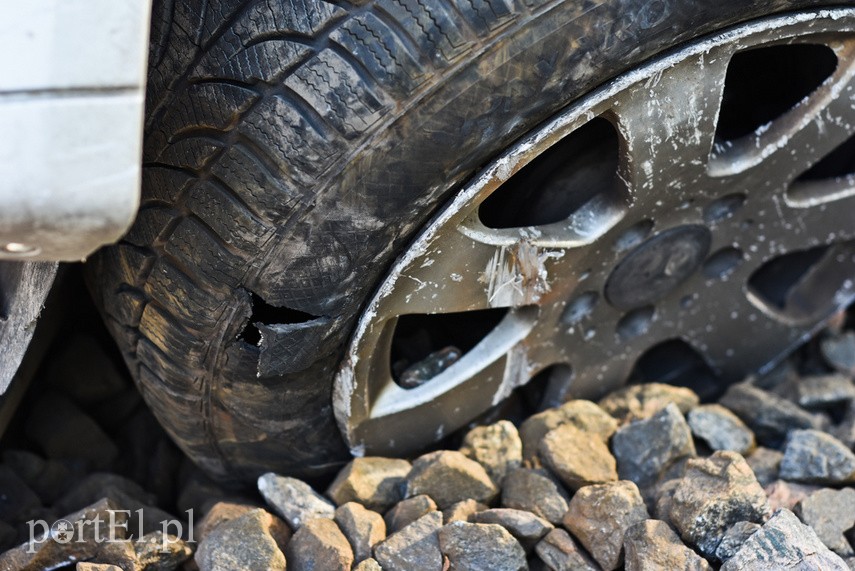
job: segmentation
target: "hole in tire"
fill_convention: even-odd
[[[686,387],[694,391],[704,402],[713,399],[723,393],[724,387],[721,379],[698,352],[691,345],[680,339],[671,339],[655,345],[649,349],[638,359],[630,376],[630,383],[635,384],[650,382],[658,382],[678,386]]]
[[[404,315],[399,317],[392,337],[390,359],[390,367],[394,381],[404,388],[412,388],[431,379],[461,358],[481,341],[499,324],[509,311],[507,308],[499,308],[455,313],[430,315],[424,314]]]
[[[817,163],[798,177],[787,191],[787,201],[797,206],[810,206],[852,196],[855,192],[855,136],[852,136]]]
[[[267,325],[280,324],[290,324],[303,323],[317,319],[317,316],[304,312],[284,307],[276,307],[269,304],[255,293],[250,292],[252,309],[250,317],[245,327],[238,338],[256,347],[261,341],[261,334],[256,325],[260,323]]]
[[[833,51],[827,46],[815,44],[795,44],[770,46],[738,52],[732,58],[728,68],[716,132],[716,141],[732,141],[749,135],[783,115],[817,89],[836,69],[838,61]]]
[[[748,283],[749,287],[753,293],[768,305],[784,312],[788,309],[788,298],[793,289],[806,274],[820,261],[828,250],[827,245],[781,256],[767,262],[752,274]]]
[[[571,133],[532,161],[504,183],[479,206],[479,216],[482,223],[489,228],[500,229],[545,225],[566,220],[597,196],[605,194],[612,196],[617,200],[622,198],[622,187],[618,177],[619,151],[619,138],[615,128],[607,119],[595,118]]]

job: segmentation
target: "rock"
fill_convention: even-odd
[[[412,467],[407,460],[378,457],[355,458],[342,469],[325,493],[339,506],[349,502],[357,502],[374,511],[384,512],[403,498],[405,479]]]
[[[483,467],[478,463],[455,451],[438,451],[423,455],[415,460],[412,469],[407,477],[407,498],[424,494],[430,496],[441,510],[459,501],[471,499],[487,504],[498,494],[498,490]]]
[[[611,393],[600,401],[599,405],[612,416],[626,422],[633,420],[650,418],[671,403],[675,404],[681,413],[685,415],[692,409],[699,404],[699,398],[694,392],[687,388],[658,383],[644,383],[646,384],[631,385]]]
[[[443,515],[443,520],[446,525],[455,521],[468,521],[473,514],[486,510],[488,506],[470,499],[456,503],[442,511]]]
[[[676,405],[670,403],[648,419],[636,421],[624,426],[616,432],[612,439],[612,445],[617,462],[619,478],[635,482],[641,488],[647,488],[656,483],[662,473],[673,463],[682,458],[695,455],[695,449],[690,429]]]
[[[583,487],[572,497],[568,510],[563,519],[563,524],[582,544],[604,570],[609,571],[619,567],[623,560],[623,540],[625,531],[634,524],[649,518],[644,502],[636,485],[628,480],[610,483]]]
[[[67,490],[69,486],[75,483],[71,470],[63,462],[55,460],[47,460],[31,452],[23,450],[6,450],[3,454],[3,461],[39,497],[44,504],[51,505]]]
[[[824,571],[849,571],[843,560],[825,547],[813,531],[807,526],[803,525],[793,513],[785,509],[778,509],[763,526],[746,540],[736,554],[723,564],[721,571],[744,571],[767,570],[774,571],[820,569]]]
[[[503,526],[492,524],[467,523],[458,521],[444,526],[438,533],[440,550],[448,559],[450,571],[520,571],[528,569],[525,552],[517,540]]]
[[[367,509],[360,504],[353,502],[348,502],[335,510],[335,521],[350,544],[353,550],[354,561],[358,563],[370,557],[375,545],[386,538],[386,525],[382,515]]]
[[[439,547],[438,532],[442,525],[442,516],[440,512],[434,511],[425,515],[401,530],[391,535],[384,541],[377,545],[374,550],[375,558],[381,566],[384,571],[442,571],[443,565],[443,557]]]
[[[539,444],[545,435],[552,430],[564,424],[570,424],[583,431],[599,435],[602,440],[607,442],[617,428],[618,422],[601,408],[593,402],[584,400],[572,400],[556,408],[549,409],[528,418],[520,425],[520,433],[525,458],[530,459],[536,456]]]
[[[617,480],[616,462],[607,445],[596,435],[582,431],[572,425],[565,424],[549,432],[541,441],[538,451],[544,463],[565,485],[574,490],[587,485]]]
[[[107,564],[96,563],[86,562],[78,562],[76,566],[76,571],[123,571],[122,568],[115,565]]]
[[[501,503],[503,507],[529,511],[555,525],[559,525],[569,506],[570,497],[566,490],[547,471],[540,469],[518,469],[511,472],[506,479],[503,486]]]
[[[855,526],[855,489],[849,488],[838,490],[826,488],[815,492],[798,503],[794,511],[801,521],[811,527],[823,543],[830,549],[842,557],[855,557],[855,550],[844,535],[846,531]]]
[[[311,571],[315,570],[334,571],[350,571],[354,561],[354,556],[350,543],[333,520],[325,518],[316,518],[307,521],[296,531],[286,547],[287,567],[289,571]]]
[[[710,404],[697,407],[688,413],[687,421],[693,435],[704,442],[712,451],[723,450],[728,450],[736,452],[745,456],[749,455],[756,445],[754,434],[737,416],[721,405],[715,404]]]
[[[851,377],[855,376],[855,332],[850,331],[840,335],[836,335],[824,338],[820,343],[820,348],[822,355],[826,362],[836,370]]]
[[[778,480],[764,488],[769,504],[770,510],[775,510],[782,507],[793,510],[796,504],[814,492],[822,488],[817,486],[793,483],[782,480]]]
[[[276,541],[270,529],[276,525],[273,517],[263,509],[256,509],[230,521],[221,524],[208,534],[206,538],[199,543],[195,556],[195,561],[201,571],[253,571],[259,569],[265,569],[271,571],[284,571],[286,567],[286,559],[281,547]]]
[[[8,523],[23,522],[32,519],[42,507],[40,499],[15,472],[5,465],[0,465],[0,520]]]
[[[391,533],[397,532],[425,515],[438,509],[436,503],[429,497],[425,495],[420,495],[402,501],[385,514],[384,518],[388,532]]]
[[[353,569],[353,571],[383,571],[379,563],[373,558],[369,558],[356,565]]]
[[[836,438],[845,444],[849,449],[855,449],[855,401],[848,405],[843,419],[840,424],[831,428],[830,433]]]
[[[728,451],[717,451],[710,458],[690,460],[687,464],[686,473],[675,489],[670,508],[669,519],[678,530],[683,540],[698,547],[704,555],[713,557],[725,530],[739,521],[763,522],[769,513],[766,496],[744,459],[738,454]]]
[[[783,453],[777,450],[764,447],[757,447],[746,459],[761,486],[766,486],[772,483],[778,479],[780,464],[783,457]]]
[[[138,558],[132,541],[103,541],[98,544],[95,555],[87,561],[94,563],[115,565],[124,570],[135,571],[145,569]],[[157,568],[157,560],[147,561],[153,564],[152,571]],[[171,567],[170,571],[175,567]]]
[[[294,478],[279,476],[273,473],[266,473],[258,478],[258,488],[268,505],[295,530],[309,520],[317,517],[330,519],[334,517],[335,506],[316,492],[307,484]]]
[[[467,433],[460,448],[460,452],[483,466],[496,486],[501,486],[505,477],[510,470],[520,467],[522,460],[522,443],[516,427],[509,421],[503,420],[491,425],[475,427]]]
[[[563,529],[554,529],[548,534],[536,545],[535,550],[538,557],[553,571],[600,571],[600,567],[581,549],[573,538]]]
[[[738,522],[732,526],[726,531],[719,544],[714,555],[723,562],[728,560],[734,556],[744,543],[749,538],[757,531],[762,528],[758,523],[744,522]]]
[[[673,496],[677,488],[680,484],[680,479],[674,479],[663,482],[656,487],[654,496],[655,504],[654,512],[655,518],[670,523],[670,516],[671,504],[673,500]]]
[[[65,459],[69,458],[86,460],[95,469],[104,469],[111,465],[120,451],[98,424],[67,398],[56,393],[48,391],[41,395],[27,419],[25,430],[27,437],[39,445],[48,458],[57,459]],[[61,431],[55,428],[62,427]]]
[[[667,570],[706,571],[712,569],[707,561],[682,543],[677,535],[666,522],[658,520],[647,520],[635,524],[629,527],[624,534],[625,571],[650,571]]]
[[[54,507],[60,512],[69,512],[90,504],[102,497],[112,497],[123,509],[130,509],[130,506],[139,507],[150,506],[156,503],[156,498],[151,494],[147,492],[137,483],[127,478],[112,473],[94,472],[87,476],[64,495],[56,502]]]
[[[197,522],[194,529],[194,536],[196,541],[200,542],[214,529],[221,524],[237,518],[259,507],[248,504],[240,504],[229,502],[216,502],[202,519]],[[288,528],[282,521],[282,526]],[[277,517],[276,519],[281,522]]]
[[[821,425],[816,417],[787,400],[774,394],[743,383],[731,385],[719,402],[734,413],[753,430],[758,441],[766,446],[777,447],[782,443],[789,431],[793,429],[817,428]]]
[[[518,541],[527,552],[532,550],[537,543],[555,527],[546,520],[526,511],[506,508],[498,508],[484,511],[473,514],[470,519],[471,523],[492,524],[501,525]]]
[[[780,468],[780,478],[798,482],[836,485],[855,482],[855,454],[842,443],[830,435],[819,430],[793,430],[787,439]]]
[[[855,400],[855,385],[849,377],[839,374],[820,375],[804,377],[793,385],[794,401],[799,405],[809,410],[826,409],[847,401]]]
[[[99,551],[99,545],[95,540],[97,532],[98,537],[114,537],[119,540],[126,538],[127,513],[123,512],[109,499],[102,499],[94,504],[72,514],[65,516],[53,524],[50,534],[38,526],[33,530],[36,538],[32,545],[26,542],[15,548],[0,554],[0,569],[33,569],[53,569],[78,561],[92,559]],[[76,522],[94,522],[99,520],[101,525],[85,525]]]
[[[147,571],[172,571],[190,558],[193,554],[192,550],[183,539],[173,535],[164,535],[162,530],[145,535],[134,542],[134,549],[141,568]]]

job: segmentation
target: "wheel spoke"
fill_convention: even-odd
[[[716,121],[723,91],[729,53],[725,49],[696,55],[629,89],[612,109],[624,142],[621,170],[635,201],[643,203],[648,196],[660,205],[670,195],[681,200],[681,192],[664,192],[665,188],[679,191],[698,186],[699,182],[706,179],[706,165],[714,140]]]
[[[855,129],[851,122],[855,94],[855,43],[849,41],[830,44],[839,57],[840,64],[835,72],[807,98],[768,126],[721,149],[711,157],[709,169],[713,176],[737,175],[740,184],[745,187],[770,188],[786,187],[802,173],[821,160],[852,135]]]

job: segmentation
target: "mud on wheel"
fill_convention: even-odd
[[[88,267],[93,291],[149,406],[184,450],[213,475],[240,482],[268,470],[304,475],[325,471],[354,453],[405,454],[467,423],[534,378],[546,379],[548,403],[574,396],[594,397],[638,376],[695,383],[704,392],[772,364],[852,297],[855,173],[853,90],[855,10],[820,10],[815,2],[692,2],[684,0],[525,1],[381,0],[373,2],[164,0],[155,3],[150,54],[142,207],[134,227],[121,243],[100,253]]]

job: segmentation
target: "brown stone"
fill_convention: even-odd
[[[628,480],[604,484],[582,487],[571,499],[569,509],[563,520],[564,526],[577,538],[604,570],[609,571],[617,568],[623,563],[623,540],[625,531],[634,524],[649,518],[644,502],[636,485]]]
[[[347,539],[338,526],[332,519],[322,518],[315,518],[304,523],[294,534],[286,548],[287,567],[288,571],[311,571],[323,569],[325,571],[350,571],[354,561],[353,551]]]
[[[381,512],[385,511],[402,499],[402,493],[406,477],[412,467],[407,460],[379,457],[364,457],[355,459],[342,469],[325,493],[339,506],[349,502],[357,502],[372,510]]]
[[[712,569],[707,561],[682,543],[676,533],[666,522],[658,520],[647,520],[635,524],[627,529],[624,535],[625,571],[654,571],[667,570],[708,571]]]
[[[482,466],[457,451],[438,451],[423,455],[415,460],[412,469],[407,477],[407,498],[423,494],[430,496],[441,510],[459,501],[471,499],[488,504],[498,493],[498,489]]]
[[[386,538],[386,523],[381,515],[364,507],[356,502],[349,502],[337,508],[334,519],[352,547],[355,562],[359,562],[370,557],[375,545]]]
[[[587,485],[614,481],[618,478],[616,461],[606,445],[598,436],[582,431],[571,425],[562,425],[548,433],[540,442],[539,453],[545,465],[568,487],[575,490]]]

